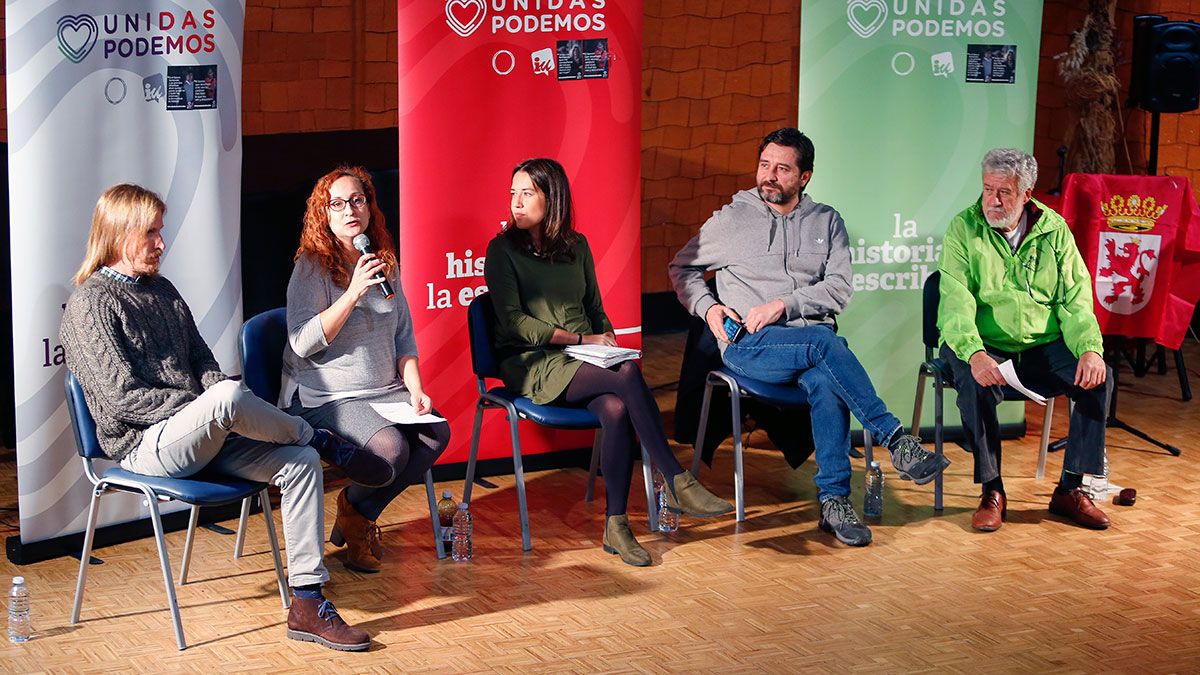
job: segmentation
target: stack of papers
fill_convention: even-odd
[[[607,368],[627,360],[641,358],[641,350],[590,344],[588,345],[575,345],[567,346],[564,351],[567,355],[584,362],[603,368]]]

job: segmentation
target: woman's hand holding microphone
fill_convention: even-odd
[[[386,263],[373,253],[368,253],[360,256],[356,264],[346,292],[355,302],[362,298],[372,287],[383,283],[386,279]],[[372,278],[377,274],[381,274],[380,278]]]

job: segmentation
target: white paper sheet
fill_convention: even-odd
[[[406,402],[391,402],[389,403],[368,403],[379,415],[396,424],[419,424],[445,422],[445,418],[429,413],[419,416],[412,405]]]
[[[999,364],[998,368],[1008,384],[1031,400],[1040,405],[1045,405],[1046,398],[1025,387],[1020,381],[1015,371],[1015,368],[1011,360],[1006,360]]]

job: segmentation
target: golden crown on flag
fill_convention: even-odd
[[[1141,198],[1138,194],[1130,195],[1127,199],[1114,193],[1107,203],[1101,201],[1100,208],[1110,228],[1130,232],[1145,232],[1153,229],[1157,221],[1167,209],[1166,205],[1158,205],[1154,197]]]

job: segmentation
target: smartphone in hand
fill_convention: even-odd
[[[728,316],[725,316],[723,324],[727,339],[731,343],[736,343],[745,335],[746,331],[744,324],[735,320]]]

